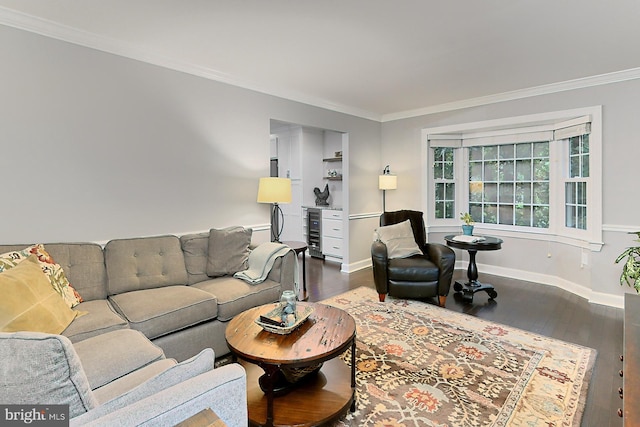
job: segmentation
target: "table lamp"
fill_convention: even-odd
[[[282,232],[284,224],[284,215],[278,203],[291,203],[292,198],[291,187],[291,181],[289,178],[269,177],[264,177],[259,179],[259,185],[257,199],[257,203],[272,203],[273,207],[271,213],[271,237],[273,242],[280,242],[280,236]]]
[[[384,169],[382,175],[379,175],[379,189],[383,191],[383,212],[387,211],[386,210],[385,202],[386,190],[393,190],[397,189],[397,176],[390,173],[389,164]]]

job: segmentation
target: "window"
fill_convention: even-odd
[[[440,219],[449,218],[454,218],[455,214],[455,192],[454,169],[454,152],[453,148],[447,147],[439,147],[434,150],[433,178],[435,183],[435,217]]]
[[[589,134],[569,138],[568,143],[569,156],[568,167],[569,176],[565,184],[565,226],[570,228],[583,229],[587,228],[587,179],[589,176]]]
[[[491,233],[549,240],[556,236],[564,242],[573,242],[578,246],[599,250],[602,244],[602,215],[598,207],[602,201],[601,143],[601,106],[425,129],[423,133],[426,146],[424,151],[425,207],[425,219],[430,230],[438,231],[438,227],[448,227],[441,232],[452,232],[451,227],[460,227],[459,212],[469,211],[477,225]]]
[[[512,225],[542,228],[549,228],[549,141],[538,142],[470,147],[469,152],[469,212],[477,223]]]

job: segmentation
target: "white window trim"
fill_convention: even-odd
[[[587,230],[572,229],[564,226],[564,183],[560,191],[555,184],[549,198],[560,211],[555,213],[549,229],[539,229],[524,227],[477,224],[476,226],[499,236],[554,241],[599,252],[603,246],[602,237],[602,105],[582,108],[453,125],[422,129],[422,186],[421,190],[423,210],[426,214],[427,232],[458,232],[461,223],[457,215],[452,219],[434,219],[433,176],[432,169],[433,161],[430,140],[437,141],[437,145],[462,147],[461,139],[479,138],[480,143],[490,145],[494,141],[500,141],[504,135],[519,133],[543,134],[571,127],[579,128],[587,116],[591,122],[590,141],[590,174],[587,197],[589,208],[587,220]],[[468,168],[468,159],[463,156],[464,150],[455,150],[455,176],[465,181]],[[464,210],[461,206],[468,206],[468,190],[465,185],[456,185],[456,209],[460,211]],[[565,181],[563,176],[557,176],[564,171],[564,165],[554,164],[551,168],[550,182]],[[559,162],[564,160],[565,154],[555,151],[551,162]],[[561,150],[559,144],[551,144],[550,150]]]

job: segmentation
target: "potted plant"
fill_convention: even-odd
[[[620,284],[622,285],[626,283],[629,286],[634,288],[640,294],[640,246],[636,246],[628,248],[616,258],[615,262],[618,263],[626,258],[620,278]],[[628,234],[636,234],[638,238],[634,240],[640,243],[640,231],[635,232],[631,232]]]
[[[465,213],[461,213],[460,219],[465,223],[462,226],[464,236],[465,235],[472,235],[473,233],[474,223],[473,219],[469,213],[467,212],[463,212]]]

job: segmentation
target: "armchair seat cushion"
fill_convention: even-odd
[[[388,262],[388,277],[390,281],[426,282],[437,282],[440,274],[439,268],[430,260],[425,256],[420,255],[407,258],[402,258],[390,259]]]

